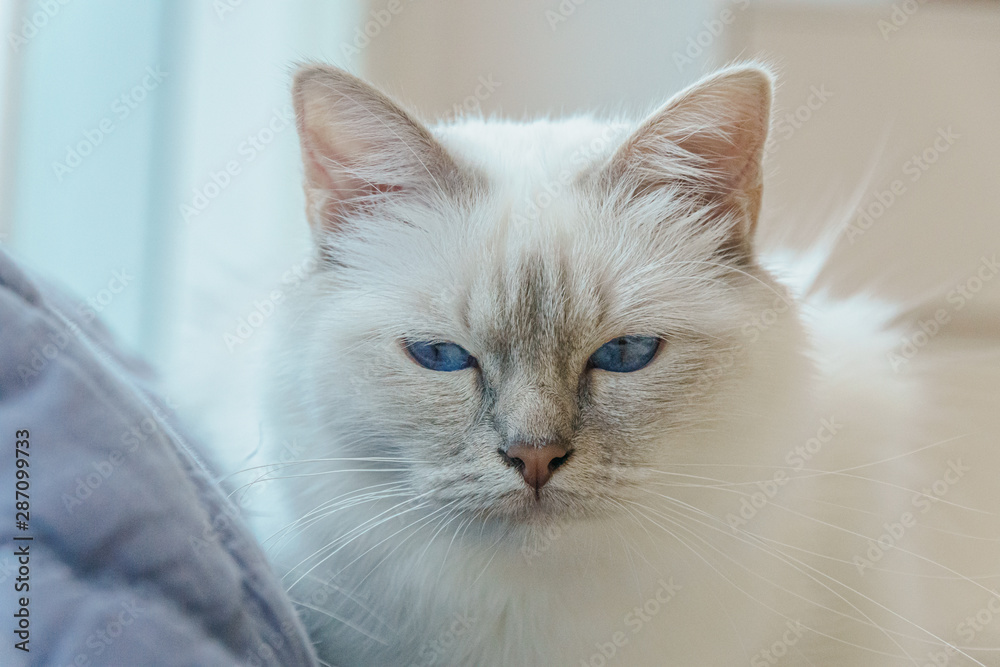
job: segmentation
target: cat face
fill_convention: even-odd
[[[727,70],[677,96],[636,129],[586,120],[516,124],[470,121],[428,130],[371,87],[339,70],[315,66],[299,72],[295,87],[310,222],[323,262],[312,282],[302,329],[314,399],[309,408],[324,447],[339,456],[385,458],[393,472],[380,474],[435,507],[508,522],[534,522],[613,513],[660,461],[688,456],[694,434],[717,420],[728,392],[741,392],[748,361],[740,326],[774,299],[774,285],[753,259],[750,241],[760,200],[760,158],[767,130],[770,78],[753,66]]]

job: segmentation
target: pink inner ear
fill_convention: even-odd
[[[348,201],[353,198],[378,193],[398,192],[402,186],[382,183],[372,183],[351,173],[351,164],[345,156],[336,152],[310,132],[309,142],[306,148],[308,176],[313,186],[327,191],[335,198],[342,201]]]
[[[767,132],[770,101],[770,83],[765,74],[758,70],[734,71],[699,84],[681,93],[659,110],[637,133],[632,145],[634,150],[624,154],[625,159],[637,161],[652,174],[660,171],[668,178],[681,176],[708,177],[726,194],[754,188],[759,180],[758,166]],[[671,157],[670,145],[679,148],[696,159],[684,160],[682,156]]]
[[[402,186],[383,183],[371,183],[351,173],[350,166],[345,158],[326,146],[310,131],[305,150],[305,164],[307,175],[307,184],[308,197],[314,204],[318,204],[322,217],[323,226],[329,229],[336,228],[349,211],[363,204],[364,198],[379,193],[384,194],[403,190]]]
[[[313,132],[308,132],[304,142],[307,156],[307,177],[311,187],[327,191],[330,197],[337,200],[346,200],[361,195],[370,189],[366,183],[349,172],[350,166],[344,155],[338,153]]]
[[[698,137],[679,141],[678,145],[703,159],[705,169],[717,175],[720,179],[720,184],[727,189],[740,190],[748,186],[755,177],[759,156],[754,133],[737,124],[725,128],[724,136]]]
[[[439,188],[458,171],[447,152],[436,142],[430,132],[382,93],[348,73],[330,67],[310,66],[297,72],[293,93],[306,180],[307,212],[311,224],[316,232],[334,231],[354,211],[374,204],[383,195],[398,192],[420,192]]]

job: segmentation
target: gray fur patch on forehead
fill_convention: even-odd
[[[570,258],[557,250],[546,252],[536,248],[519,255],[516,260],[498,267],[487,284],[493,292],[495,310],[473,326],[482,326],[482,331],[473,332],[483,349],[480,360],[484,401],[483,408],[497,432],[505,439],[548,440],[554,438],[568,441],[575,430],[578,417],[577,398],[583,363],[580,353],[580,330],[587,325],[582,311],[594,309],[594,304],[578,300]]]
[[[537,368],[546,367],[564,367],[579,349],[581,333],[599,321],[601,311],[599,289],[582,294],[571,258],[556,245],[546,248],[529,248],[510,262],[500,263],[480,287],[491,292],[487,296],[476,290],[468,295],[474,301],[469,310],[472,333],[483,345],[488,359],[506,364],[511,363]]]

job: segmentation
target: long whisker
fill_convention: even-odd
[[[796,621],[796,620],[777,609],[754,597],[707,560],[704,556],[696,551],[692,545],[675,533],[661,524],[645,515],[639,510],[640,514],[648,521],[662,530],[672,537],[682,546],[690,551],[718,575],[746,597],[787,621]],[[803,623],[802,626],[812,631],[818,635],[839,643],[887,657],[899,657],[896,655],[858,645],[830,635]],[[720,551],[721,556],[752,575],[763,580],[762,576],[748,570],[741,564],[724,553]],[[796,597],[800,597],[789,590],[765,579],[768,583],[785,592]],[[711,549],[718,551],[698,536],[694,534]],[[672,525],[682,528],[683,527],[668,518]],[[643,507],[640,503],[636,505]]]
[[[338,615],[328,610],[322,609],[314,605],[296,599],[290,596],[290,598],[293,604],[306,608],[318,613],[325,615],[362,634],[372,640],[387,647],[388,642],[380,637],[374,635],[364,628],[353,622],[348,618]]]
[[[640,507],[659,516],[676,527],[687,532],[700,541],[707,547],[753,576],[799,599],[846,618],[851,617],[828,607],[816,603],[781,586],[759,574],[754,572],[712,545],[702,537],[669,517],[653,509],[638,503],[633,503]],[[875,623],[855,605],[841,596],[831,589],[829,589],[831,593],[839,597],[867,620],[869,625],[881,632],[902,651],[904,656],[916,664],[914,660],[887,630]],[[860,645],[835,637],[803,623],[802,625],[816,633],[837,642],[877,654],[889,657],[900,657],[873,648]],[[794,620],[783,613],[750,596],[751,599],[785,619],[790,621]],[[720,572],[718,573],[722,576],[739,590],[748,595],[745,591]],[[818,584],[827,588],[819,581],[811,577]],[[764,552],[776,557],[778,556],[770,552]],[[807,577],[809,575],[803,572]],[[859,619],[851,619],[857,621]]]
[[[830,592],[840,598],[861,613],[859,609],[836,592],[814,577],[813,577],[800,568],[805,568],[821,577],[843,586],[860,597],[874,604],[885,611],[925,633],[940,643],[951,646],[957,650],[960,650],[928,630],[920,626],[886,606],[850,587],[844,584],[835,578],[828,575],[799,560],[784,554],[780,554],[780,560],[790,559],[792,563],[786,563],[791,565]],[[654,494],[670,501],[675,502],[687,508],[696,509],[676,499],[660,494]],[[724,534],[730,535],[726,531],[694,519],[697,522],[706,527]],[[752,536],[755,539],[763,539],[751,533],[743,531],[741,534]],[[778,552],[764,551],[770,555],[778,558]],[[889,637],[888,631],[884,630],[880,626],[874,625],[881,631]],[[747,544],[754,544],[745,540],[740,540]],[[913,639],[919,639],[914,637],[907,637]],[[897,644],[902,651],[902,646]],[[896,643],[894,639],[891,640]],[[971,656],[965,656],[971,658]]]

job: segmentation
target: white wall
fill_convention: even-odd
[[[235,443],[227,449],[245,451],[256,445],[255,416],[230,422],[249,424],[249,432],[220,433],[219,421],[199,420],[214,409],[231,418],[250,406],[257,379],[254,357],[243,350],[260,344],[259,337],[231,351],[224,339],[299,259],[306,240],[297,139],[290,113],[289,85],[294,62],[306,59],[333,60],[356,69],[356,59],[341,57],[339,46],[359,22],[360,4],[354,0],[263,3],[246,0],[30,0],[1,5],[4,78],[0,156],[5,188],[0,191],[0,241],[26,265],[74,291],[81,307],[93,307],[123,342],[165,372],[174,402],[213,443]],[[8,34],[20,34],[24,18],[34,25],[14,48]],[[195,207],[197,214],[184,216],[183,205]],[[225,174],[227,163],[233,163],[240,173]]]
[[[836,261],[846,269],[835,283],[847,291],[874,284],[883,295],[905,299],[940,289],[945,293],[975,274],[982,260],[1000,252],[1000,124],[1000,4],[993,2],[914,3],[892,2],[872,7],[810,7],[763,2],[754,7],[744,30],[734,35],[734,47],[761,54],[779,66],[775,143],[767,163],[763,224],[765,234],[789,228],[809,230],[843,209],[848,228],[842,234]],[[988,280],[976,300],[1000,299],[1000,277]],[[822,100],[811,91],[824,89]]]
[[[733,22],[741,20],[746,2],[700,2],[628,0],[515,0],[471,3],[454,0],[423,2],[402,0],[402,11],[366,46],[365,74],[409,101],[431,118],[450,114],[476,92],[481,76],[501,83],[494,92],[478,102],[484,113],[500,112],[509,117],[572,113],[580,110],[629,111],[647,108],[716,65],[721,45],[715,36],[693,50],[691,59],[685,54],[688,38],[694,38],[725,8],[731,9]],[[369,18],[388,7],[390,0],[368,0]]]
[[[20,85],[20,54],[22,50],[11,43],[11,34],[17,36],[21,29],[19,21],[23,14],[23,0],[11,0],[0,5],[0,35],[6,36],[5,43],[0,49],[0,245],[8,240],[11,224],[14,189],[13,170],[16,163],[17,126],[19,117]]]
[[[7,246],[37,270],[71,287],[80,299],[80,306],[95,309],[131,345],[140,345],[153,286],[157,281],[157,261],[150,256],[156,234],[149,224],[155,176],[162,168],[161,134],[157,131],[159,114],[174,80],[148,77],[147,68],[164,70],[165,2],[124,3],[108,0],[70,3],[33,1],[26,3],[3,39],[17,70],[7,77],[14,87],[5,91],[7,121],[4,152],[5,199],[2,211],[7,221]]]
[[[259,310],[267,311],[273,290],[282,289],[281,276],[302,262],[308,242],[301,183],[302,174],[289,90],[296,61],[336,59],[349,68],[357,63],[339,56],[339,45],[357,22],[357,3],[309,0],[292,4],[226,1],[236,5],[221,15],[210,2],[189,3],[190,19],[183,41],[175,47],[186,55],[182,73],[184,85],[176,121],[184,128],[177,158],[175,180],[164,199],[165,226],[174,230],[175,242],[173,270],[160,324],[162,335],[154,353],[166,373],[172,398],[206,439],[216,445],[224,465],[247,454],[258,443],[256,400],[261,380],[259,357],[265,338],[254,326],[246,338],[241,326]]]

